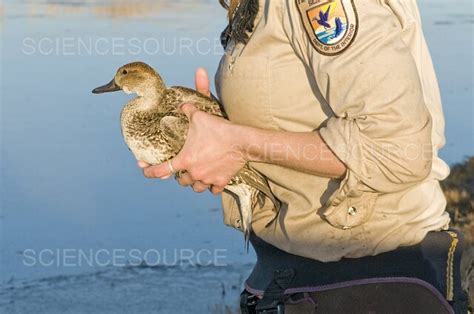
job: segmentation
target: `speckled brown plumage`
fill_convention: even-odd
[[[213,115],[226,118],[225,114],[218,102],[191,89],[183,87],[172,87],[167,89],[160,75],[149,65],[139,62],[134,62],[120,68],[112,82],[102,87],[95,89],[94,93],[114,91],[121,89],[128,93],[135,93],[139,96],[128,102],[122,110],[121,119],[122,132],[125,142],[137,159],[152,164],[162,163],[172,158],[178,154],[185,142],[189,124],[187,117],[177,109],[181,103],[193,103],[198,109]],[[241,211],[241,225],[247,242],[250,234],[253,208],[258,205],[263,206],[266,196],[272,201],[277,210],[281,204],[273,195],[265,178],[259,173],[252,170],[246,165],[231,181],[226,187],[226,191],[236,196]]]

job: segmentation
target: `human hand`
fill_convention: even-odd
[[[203,192],[209,189],[215,194],[221,193],[232,178],[246,163],[239,149],[237,138],[239,126],[235,125],[224,119],[200,111],[191,104],[183,104],[180,108],[186,115],[190,122],[187,140],[181,151],[172,161],[172,165],[175,171],[181,171],[181,175],[177,179],[182,186],[192,186],[195,192]],[[165,163],[160,165],[152,166],[140,161],[139,166],[143,169],[145,177],[167,179],[172,175],[169,165]],[[207,73],[204,69],[198,69],[195,76],[196,90],[205,96],[210,96],[209,81]]]
[[[209,79],[208,74],[206,70],[202,68],[197,68],[195,75],[195,83],[196,91],[204,95],[209,97],[211,96]],[[199,181],[193,181],[191,175],[187,172],[183,172],[178,176],[176,178],[179,184],[184,187],[191,186],[195,192],[200,193],[210,189],[212,187]]]
[[[172,161],[172,168],[176,171],[186,171],[185,175],[179,179],[181,185],[192,185],[195,192],[202,192],[211,186],[211,191],[215,194],[221,193],[229,182],[246,163],[235,141],[236,135],[239,134],[239,127],[222,118],[214,116],[199,110],[192,104],[183,104],[180,108],[186,115],[190,121],[188,135],[186,142],[179,154]],[[156,178],[165,179],[169,178],[172,174],[168,163],[164,163],[154,166],[150,166],[140,162],[138,165],[144,169],[144,175],[149,178]]]

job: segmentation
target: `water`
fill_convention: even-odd
[[[234,306],[243,280],[250,270],[255,254],[245,254],[241,234],[223,226],[219,199],[208,194],[198,195],[178,187],[174,181],[160,182],[143,179],[121,137],[119,123],[120,106],[129,96],[117,94],[98,97],[91,94],[90,89],[110,81],[118,65],[141,59],[157,68],[169,85],[193,86],[193,70],[202,65],[212,73],[216,69],[221,53],[218,36],[225,23],[224,13],[214,0],[148,1],[59,1],[7,0],[0,3],[1,69],[0,85],[1,95],[1,135],[0,292],[0,312],[138,312],[187,313],[192,308],[199,312],[210,312],[214,305]],[[474,17],[470,0],[454,1],[420,1],[427,36],[439,76],[447,122],[447,144],[440,155],[451,164],[474,154],[473,138],[472,49]],[[132,250],[138,250],[138,257],[163,266],[149,267],[137,264],[112,268],[111,263],[124,264],[124,258],[119,258],[119,263],[106,254],[130,257]],[[40,252],[44,263],[50,266],[39,265]],[[90,264],[87,258],[89,253],[94,255]],[[196,286],[207,287],[202,291],[196,290]]]

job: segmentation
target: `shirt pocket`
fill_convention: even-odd
[[[377,194],[373,193],[363,193],[358,197],[348,197],[338,204],[328,206],[323,210],[322,215],[325,220],[334,227],[339,229],[346,230],[360,226],[369,221],[373,214],[377,198]]]
[[[338,190],[334,192],[325,205],[319,212],[320,216],[331,225],[336,228],[346,230],[354,228],[362,225],[370,220],[374,212],[379,193],[366,191],[362,191],[360,182],[349,170],[342,181]]]

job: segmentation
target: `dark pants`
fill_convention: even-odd
[[[339,313],[449,313],[449,311],[463,314],[467,313],[467,296],[461,289],[460,264],[462,252],[462,235],[456,231],[430,232],[420,244],[377,255],[354,259],[343,259],[337,262],[325,263],[287,253],[267,243],[254,235],[251,236],[251,242],[257,254],[257,262],[252,273],[246,282],[246,290],[249,294],[262,296],[273,280],[275,271],[289,269],[294,270],[294,278],[282,289],[285,295],[287,313]]]

